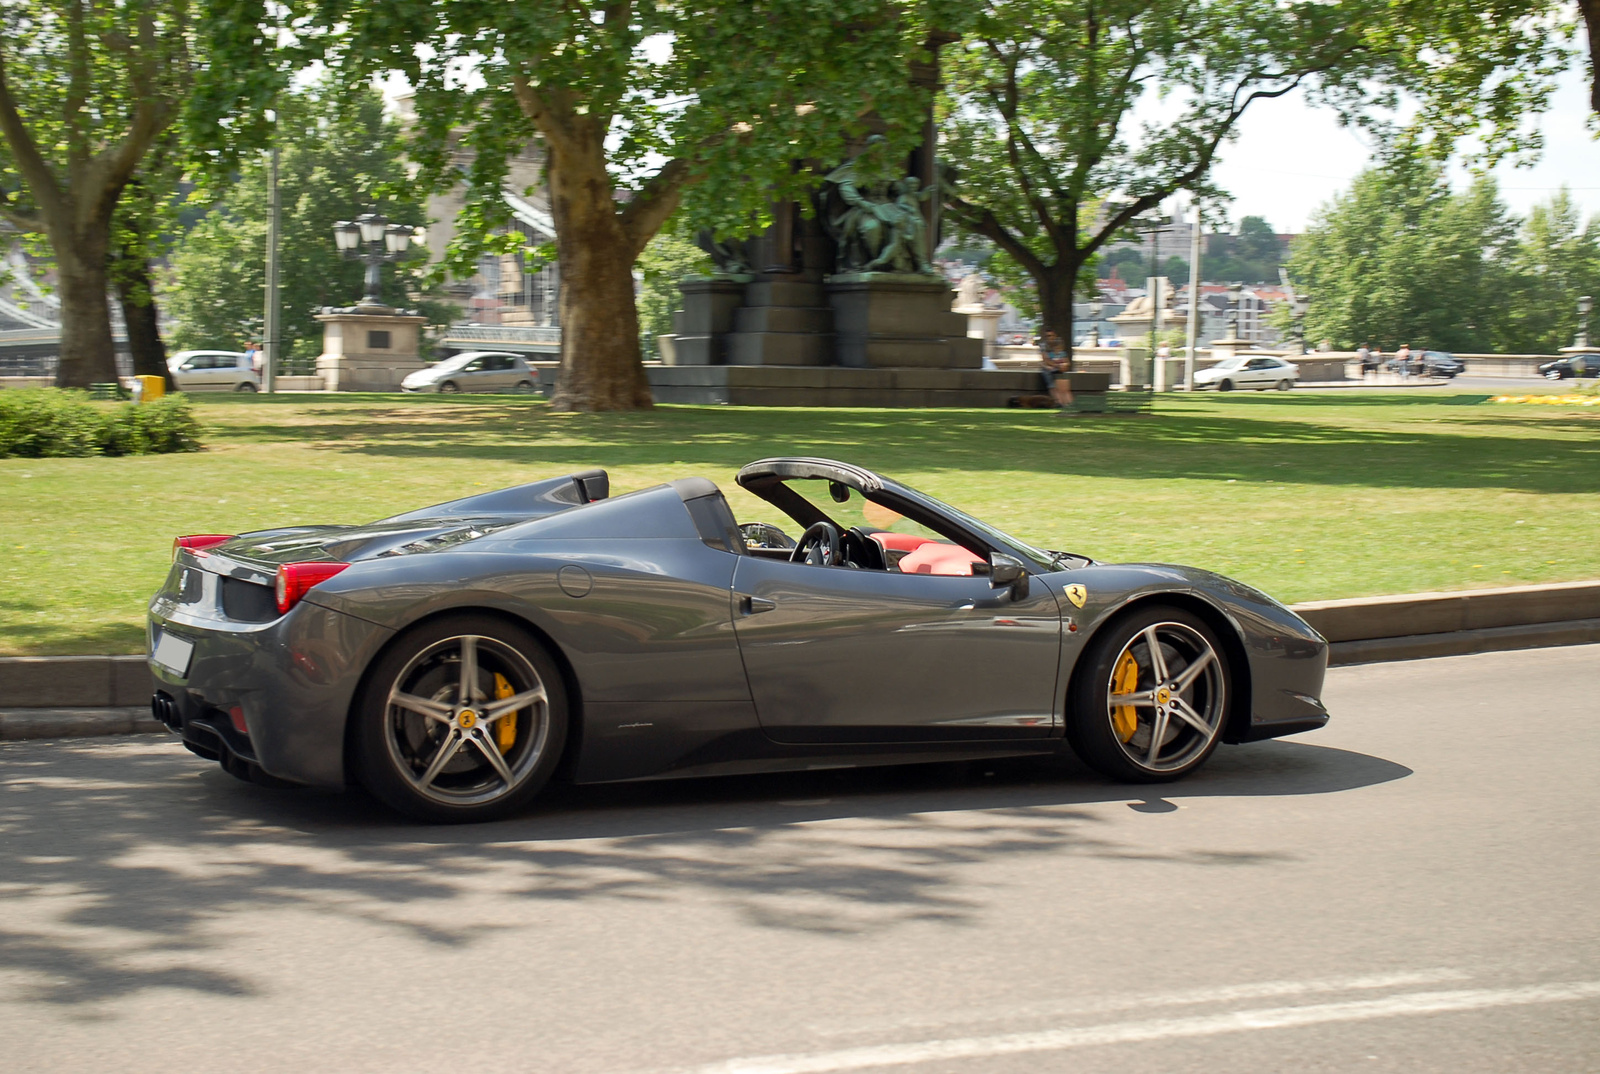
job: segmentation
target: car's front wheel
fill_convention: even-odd
[[[1200,618],[1180,607],[1149,606],[1131,611],[1103,627],[1086,650],[1072,686],[1066,731],[1070,745],[1084,762],[1105,775],[1127,782],[1160,782],[1178,778],[1201,766],[1220,741],[1228,703],[1229,672],[1222,647],[1213,630]]]
[[[460,387],[454,381],[445,381],[438,386],[437,392],[447,394],[455,394],[460,392]]]
[[[1223,379],[1217,384],[1217,389],[1224,392],[1233,390],[1234,386],[1233,382],[1228,379]]]
[[[493,820],[523,806],[544,787],[560,758],[567,734],[567,699],[559,669],[544,647],[527,630],[497,618],[465,615],[435,620],[404,635],[377,660],[359,699],[352,731],[358,775],[364,786],[387,805],[431,823]]]

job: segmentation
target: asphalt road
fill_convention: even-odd
[[[224,1071],[811,1072],[898,1070],[913,1072],[1593,1071],[1600,1068],[1600,702],[1595,691],[1600,645],[1338,669],[1329,674],[1330,727],[1295,740],[1225,748],[1199,776],[1137,796],[1066,766],[991,764],[570,790],[515,822],[434,830],[400,822],[359,797],[253,789],[158,738],[0,745],[0,1067],[8,1071]]]

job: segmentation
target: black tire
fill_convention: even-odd
[[[1200,767],[1220,742],[1227,717],[1231,681],[1225,651],[1212,628],[1193,613],[1175,607],[1151,605],[1134,609],[1112,620],[1096,634],[1080,659],[1069,694],[1066,733],[1070,746],[1084,762],[1102,774],[1123,782],[1150,783],[1176,780]],[[1168,673],[1166,682],[1159,682],[1145,632],[1154,631]],[[1178,716],[1174,697],[1209,730],[1204,733]],[[1112,696],[1138,696],[1148,692],[1149,701],[1113,707]],[[1172,687],[1195,664],[1200,664],[1188,686],[1176,690]],[[1128,680],[1116,683],[1118,672],[1134,675],[1134,692],[1128,693]],[[1158,726],[1163,733],[1153,755],[1148,748]],[[1124,657],[1133,660],[1131,673],[1123,667]]]
[[[1276,383],[1275,388],[1279,391],[1289,391],[1293,386],[1293,382],[1289,379],[1282,379]]]
[[[514,387],[513,391],[517,394],[534,394],[537,389],[533,382],[525,380],[517,383]]]
[[[546,784],[561,758],[568,730],[568,702],[559,668],[544,647],[527,629],[496,617],[464,613],[431,621],[400,636],[373,665],[354,709],[351,735],[356,771],[361,782],[377,799],[422,821],[441,823],[479,822],[499,818],[526,806]],[[544,694],[505,716],[491,716],[497,700],[540,691]],[[469,669],[478,689],[467,707],[458,704]],[[407,706],[421,703],[435,708],[428,715]],[[471,638],[471,667],[466,669],[465,641]],[[405,697],[407,704],[393,704],[394,697]],[[490,748],[500,755],[491,761]]]
[[[1224,379],[1218,383],[1218,390],[1224,392],[1232,391],[1234,387],[1233,382],[1228,379]]]
[[[258,390],[256,385],[250,382],[242,382],[236,386],[235,391],[242,394],[255,394]]]
[[[445,381],[439,385],[438,392],[444,394],[455,394],[460,392],[460,387],[454,381]]]

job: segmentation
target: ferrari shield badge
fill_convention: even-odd
[[[1082,608],[1086,602],[1087,596],[1087,591],[1085,586],[1081,584],[1070,584],[1065,588],[1065,593],[1068,599],[1075,607]]]

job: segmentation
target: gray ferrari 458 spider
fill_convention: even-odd
[[[429,821],[481,820],[522,807],[554,776],[580,783],[1053,753],[1067,746],[1104,775],[1131,782],[1171,780],[1197,769],[1217,746],[1321,728],[1326,641],[1287,608],[1254,589],[1205,571],[1172,565],[1099,563],[1081,554],[1037,549],[907,486],[854,465],[814,458],[771,458],[743,467],[736,481],[771,510],[768,518],[740,524],[715,484],[693,477],[610,498],[607,474],[597,469],[470,497],[359,526],[312,526],[178,538],[169,579],[150,604],[149,664],[159,683],[153,710],[196,753],[253,782],[339,787],[356,780],[389,805]]]

